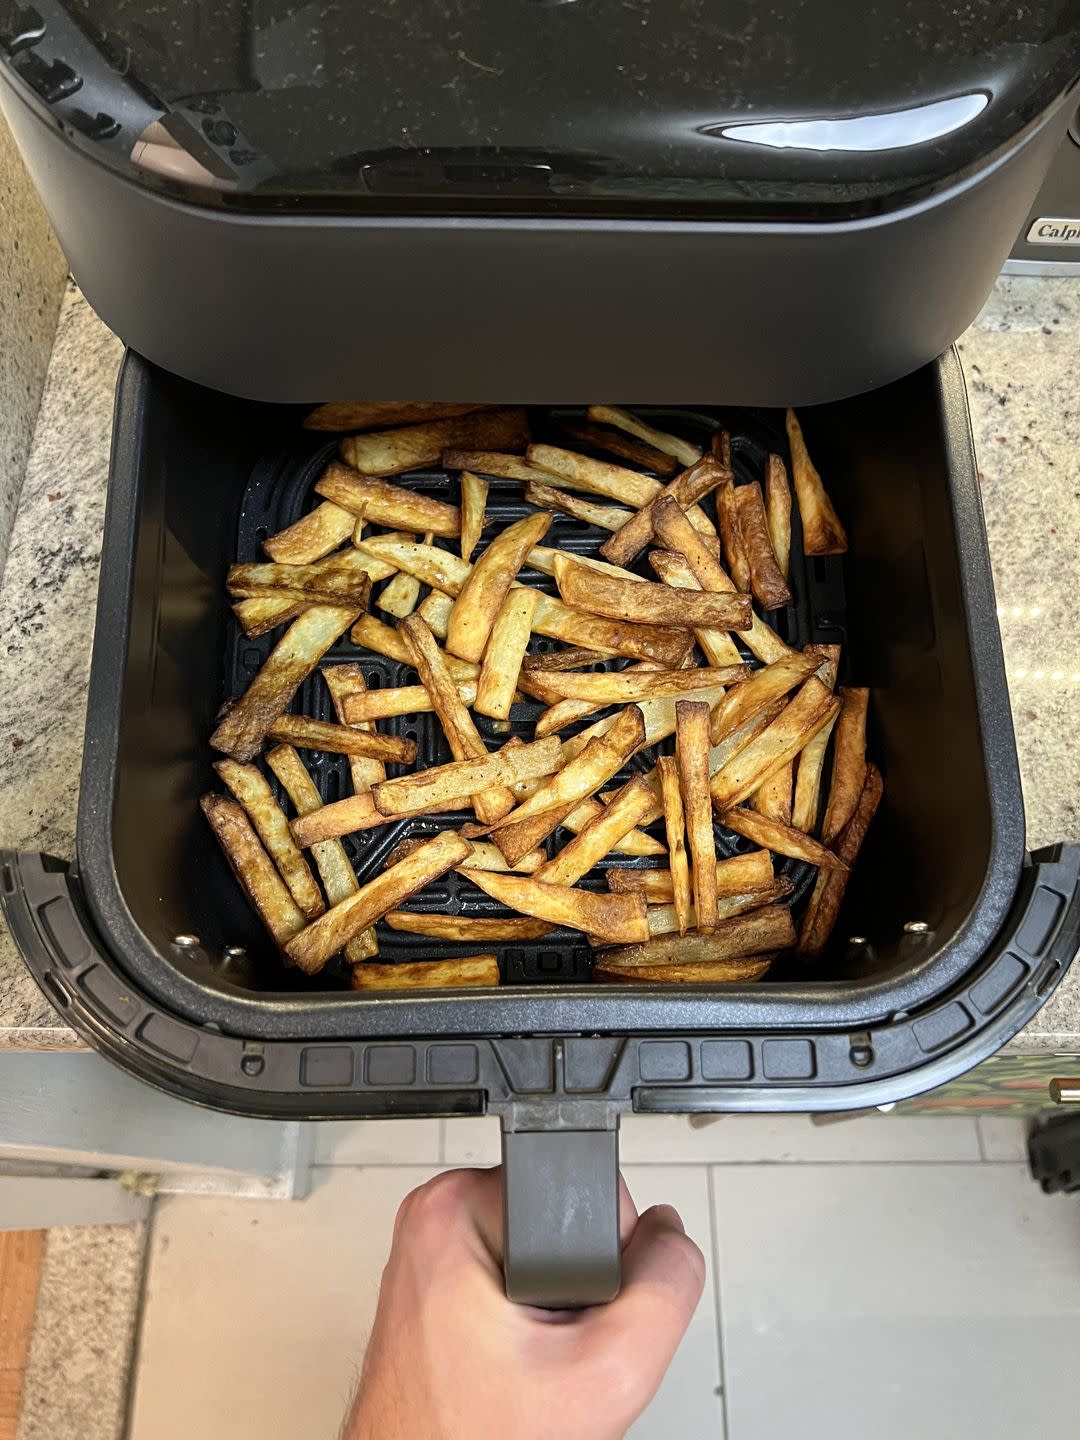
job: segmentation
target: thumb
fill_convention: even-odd
[[[614,1332],[608,1337],[636,1348],[642,1362],[655,1372],[655,1385],[658,1385],[687,1328],[702,1295],[705,1278],[705,1260],[699,1247],[688,1237],[678,1212],[668,1205],[653,1206],[642,1214],[622,1255],[622,1289],[613,1302],[592,1312],[599,1322],[599,1327]]]

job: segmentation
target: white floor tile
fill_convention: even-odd
[[[1032,1125],[1032,1117],[1020,1118],[981,1116],[976,1119],[983,1157],[986,1161],[999,1161],[1027,1163],[1027,1137]]]
[[[691,1127],[689,1117],[632,1115],[623,1118],[620,1140],[620,1157],[625,1164],[686,1162],[732,1164],[812,1162],[835,1163],[974,1160],[980,1157],[974,1121],[968,1118],[897,1117],[877,1114],[816,1125],[805,1115],[727,1115],[701,1127]]]
[[[438,1165],[441,1157],[441,1129],[439,1119],[410,1119],[323,1122],[315,1125],[315,1164],[332,1166],[388,1164],[401,1165],[419,1164]]]
[[[447,1166],[487,1166],[499,1164],[501,1160],[500,1122],[496,1116],[460,1117],[448,1118],[443,1121],[443,1158]]]
[[[950,1440],[960,1434],[995,1440],[1059,1433],[1080,1402],[1076,1355],[1080,1349],[1080,1220],[1075,1203],[1043,1197],[1020,1165],[814,1166],[788,1170],[781,1185],[774,1169],[718,1167],[713,1174],[728,1430],[731,1440],[797,1434],[834,1440],[911,1440]]]

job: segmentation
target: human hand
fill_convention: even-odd
[[[638,1216],[624,1183],[620,1182],[622,1290],[610,1304],[579,1311],[551,1312],[512,1303],[505,1296],[502,1269],[503,1228],[501,1171],[497,1169],[448,1171],[409,1194],[400,1207],[360,1383],[342,1440],[619,1440],[654,1395],[695,1310],[704,1286],[704,1259],[672,1207],[656,1206]]]

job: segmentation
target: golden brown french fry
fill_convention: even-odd
[[[791,760],[840,706],[815,676],[811,676],[775,720],[711,778],[711,793],[714,807],[721,813],[741,803],[778,769]]]
[[[432,590],[418,608],[417,612],[425,622],[436,638],[445,641],[450,613],[454,603],[452,597],[436,590]]]
[[[547,478],[544,472],[529,464],[519,455],[500,453],[494,451],[453,448],[444,450],[441,463],[445,469],[476,472],[486,476],[530,482],[534,480],[544,482]]]
[[[376,990],[380,991],[494,987],[500,983],[498,963],[495,955],[477,955],[431,962],[404,962],[393,964],[374,964],[370,962],[353,966],[351,988],[356,991]]]
[[[472,852],[462,863],[462,868],[490,870],[499,872],[534,873],[547,861],[546,853],[539,848],[524,856],[512,867],[493,843],[481,840],[471,840]],[[390,852],[385,863],[389,865],[397,862],[423,843],[423,838],[409,838],[399,842]]]
[[[591,405],[587,412],[588,419],[596,423],[610,425],[629,434],[659,450],[674,457],[685,466],[693,466],[701,457],[701,450],[692,443],[648,425],[630,412],[622,408],[604,405]]]
[[[349,403],[335,402],[319,406],[305,418],[304,428],[321,431],[361,431],[379,427],[386,428],[460,416],[493,407],[472,403],[411,402],[371,402]]]
[[[749,628],[751,601],[749,595],[723,594],[688,591],[677,593],[670,587],[637,579],[624,579],[607,575],[580,564],[576,557],[559,553],[555,560],[555,574],[563,600],[574,608],[611,618],[678,628],[707,627],[725,630]]]
[[[794,762],[789,761],[766,780],[749,798],[749,803],[753,811],[763,817],[787,825],[791,823],[793,800]]]
[[[798,759],[791,823],[796,829],[809,833],[816,829],[820,804],[820,794],[825,755],[836,721],[835,715],[803,749]]]
[[[506,528],[482,553],[459,592],[449,618],[446,644],[450,652],[475,663],[481,660],[496,617],[530,549],[542,539],[550,525],[550,514],[541,513],[530,515]]]
[[[487,894],[509,908],[559,926],[567,926],[615,943],[628,943],[649,938],[644,898],[638,895],[615,895],[589,892],[571,886],[543,883],[532,878],[472,870],[460,872]]]
[[[796,954],[805,959],[815,959],[821,955],[836,922],[851,870],[861,849],[871,822],[882,798],[883,788],[882,778],[876,766],[868,763],[863,786],[853,814],[837,838],[836,853],[846,866],[846,870],[820,870],[800,930]]]
[[[786,702],[779,700],[740,726],[729,737],[710,748],[710,776],[722,768],[752,740],[766,729],[782,711]]]
[[[710,731],[712,743],[717,744],[754,716],[770,706],[813,674],[819,663],[818,656],[795,652],[755,672],[747,679],[729,691],[714,709]]]
[[[371,580],[363,568],[364,557],[352,551],[343,554],[337,565],[328,567],[325,561],[317,565],[289,565],[277,563],[237,564],[230,566],[227,576],[227,587],[231,595],[249,598],[283,595],[291,599],[305,600],[309,604],[344,605],[359,609],[366,607]]]
[[[436,463],[446,450],[465,448],[488,450],[516,449],[528,443],[529,436],[526,412],[518,407],[482,411],[382,432],[371,432],[342,440],[340,449],[344,460],[366,476],[387,476]],[[419,531],[432,526],[416,526]]]
[[[587,700],[599,705],[624,704],[655,698],[680,696],[737,683],[749,674],[748,667],[740,664],[725,667],[667,671],[627,669],[621,671],[579,672],[533,672],[528,678],[529,692],[549,705],[562,699]]]
[[[366,682],[361,665],[355,661],[321,667],[321,672],[327,684],[339,723],[350,724],[345,712],[346,701],[368,693]],[[386,778],[385,764],[375,757],[351,755],[348,762],[355,794],[364,793],[371,785]],[[356,727],[368,733],[375,733],[374,722],[360,721]]]
[[[716,855],[710,794],[709,757],[709,707],[705,702],[680,700],[676,704],[676,752],[692,869],[697,928],[710,929],[717,923]]]
[[[486,522],[485,511],[489,487],[487,481],[473,472],[463,471],[460,477],[461,544],[460,549],[463,560],[470,561]]]
[[[673,456],[631,437],[623,432],[592,423],[562,420],[559,428],[569,437],[592,448],[605,452],[620,460],[639,466],[657,475],[673,475],[680,462]]]
[[[315,486],[315,492],[370,523],[395,527],[408,531],[456,538],[460,533],[461,519],[458,507],[422,495],[415,491],[375,477],[370,474],[360,474],[337,461],[332,461]]]
[[[408,665],[414,665],[414,655],[403,635],[375,617],[368,615],[361,617],[352,628],[351,636],[352,642],[378,654]],[[477,681],[479,674],[479,666],[444,653],[444,660],[451,675],[457,681]]]
[[[362,722],[373,722],[380,719],[431,712],[436,709],[429,691],[423,684],[370,691],[362,695],[350,697],[345,708],[347,723],[358,725]],[[468,707],[475,701],[477,681],[473,680],[452,680],[461,702]]]
[[[410,896],[445,873],[469,853],[469,843],[456,833],[446,832],[432,839],[394,866],[383,871],[353,894],[330,909],[287,943],[285,952],[306,974],[317,970],[352,939]]]
[[[626,834],[637,826],[642,816],[652,808],[654,798],[651,790],[638,775],[630,779],[592,821],[588,824],[553,858],[535,872],[535,878],[549,884],[573,885],[606,856]]]
[[[740,634],[740,639],[764,665],[794,653],[765,622],[755,614],[751,618],[750,629]],[[651,567],[665,583],[687,589],[704,588],[696,578],[683,554],[668,550],[652,550],[648,556]],[[731,645],[730,638],[717,632],[709,632],[707,644],[698,633],[698,641],[712,664],[728,663],[725,651],[719,650],[719,660],[714,653],[722,640]],[[717,577],[726,581],[725,592],[732,592],[735,588],[719,564],[715,562]],[[704,546],[701,553],[706,556],[710,553]]]
[[[526,486],[523,499],[528,503],[543,509],[560,512],[609,531],[617,531],[634,512],[619,506],[601,505],[542,483],[529,482]],[[542,476],[544,472],[536,472]]]
[[[376,808],[369,790],[326,805],[316,812],[294,819],[291,823],[292,836],[301,849],[311,847],[320,842],[388,824],[388,817]],[[427,814],[439,814],[460,811],[466,803],[461,796],[430,805]]]
[[[267,762],[289,796],[298,816],[310,815],[323,807],[320,793],[296,750],[292,746],[281,745],[267,752]],[[330,904],[336,905],[359,889],[359,882],[340,840],[331,838],[311,846],[311,853],[318,869]],[[374,928],[368,928],[349,941],[344,950],[345,959],[350,963],[358,963],[378,953],[378,944]]]
[[[804,553],[811,555],[832,555],[844,553],[848,550],[847,536],[819,474],[809,456],[799,422],[793,410],[788,408],[786,415],[786,425],[791,453],[794,485],[802,524]]]
[[[632,970],[639,966],[726,960],[789,948],[794,945],[796,937],[789,908],[782,905],[771,905],[721,921],[712,932],[695,933],[682,937],[673,934],[657,935],[644,943],[605,951],[596,963],[611,971]]]
[[[736,488],[733,481],[720,488],[716,498],[723,557],[734,584],[742,591],[750,591],[750,567],[740,527],[739,509],[736,497]]]
[[[559,731],[604,707],[604,701],[565,699],[554,703],[537,718],[534,729],[534,738]],[[660,700],[648,700],[640,702],[646,722],[646,744],[650,745],[665,737],[663,720],[658,726]],[[653,662],[637,662],[626,667],[624,673],[642,671],[655,674],[657,668]],[[708,695],[712,704],[724,694],[724,687],[717,686],[697,692],[702,696]],[[536,692],[534,677],[531,672],[524,680],[525,687],[535,696]],[[665,733],[674,733],[674,698],[668,697],[671,729]],[[582,735],[591,738],[587,732],[583,732],[570,743],[582,741]]]
[[[416,759],[416,742],[403,738],[362,731],[350,724],[340,725],[306,716],[285,714],[273,721],[267,731],[267,738],[302,748],[340,754],[362,756],[380,760],[386,763],[411,765]]]
[[[660,498],[671,498],[684,512],[716,487],[730,481],[731,475],[711,455],[698,460],[690,468],[683,471],[662,490],[657,497],[627,519],[625,524],[600,547],[600,552],[613,563],[624,566],[629,565],[653,538],[653,518],[655,505]]]
[[[264,846],[280,873],[290,893],[306,919],[310,920],[322,913],[325,908],[321,894],[306,860],[293,840],[287,819],[277,802],[264,776],[255,766],[226,759],[215,763],[214,769],[235,798],[243,807]]]
[[[263,550],[274,562],[290,564],[309,564],[335,550],[352,536],[355,517],[348,511],[326,500],[292,525],[263,541]]]
[[[480,759],[457,761],[386,781],[372,787],[371,793],[376,809],[388,817],[422,815],[432,810],[433,806],[454,800],[464,802],[466,798],[493,787],[505,785],[516,780],[551,774],[560,764],[560,744],[555,736],[510,750],[504,750]]]
[[[742,656],[732,637],[724,631],[697,626],[694,631],[695,638],[709,665],[716,667],[742,662]],[[701,587],[694,577],[682,556],[669,551],[654,551],[650,553],[650,562],[654,562],[654,569],[663,583],[681,591],[700,591]],[[751,631],[758,622],[756,616],[751,615]],[[742,633],[742,639],[749,641],[750,631]]]
[[[735,807],[723,813],[719,819],[726,827],[775,853],[784,855],[829,869],[842,869],[847,868],[830,849],[795,828],[740,807]]]
[[[453,943],[479,943],[488,944],[534,940],[548,934],[555,928],[554,924],[523,916],[478,917],[401,911],[391,911],[383,919],[393,929]]]
[[[791,493],[785,465],[781,457],[771,453],[766,460],[765,483],[765,503],[769,536],[778,568],[785,582],[788,578],[790,559],[791,529]]]
[[[505,719],[509,716],[531,630],[539,592],[520,587],[508,593],[496,618],[485,650],[481,674],[476,689],[474,708],[479,714],[498,719]]]
[[[836,725],[833,763],[829,794],[821,835],[824,844],[830,847],[853,814],[865,781],[866,769],[866,731],[869,691],[863,687],[842,687],[840,691],[841,706]]]
[[[647,983],[711,985],[752,982],[761,978],[768,972],[775,957],[771,955],[744,957],[713,961],[692,961],[642,965],[626,969],[607,969],[604,963],[606,953],[597,959],[593,972],[594,979],[601,983]],[[691,940],[698,937],[687,936]]]
[[[249,761],[258,753],[271,725],[286,709],[305,678],[318,664],[324,654],[357,617],[357,610],[343,607],[315,606],[304,611],[291,625],[278,642],[242,697],[231,706],[210,737],[210,745],[242,761]]]
[[[552,476],[576,487],[638,508],[648,503],[662,488],[660,482],[653,478],[604,461],[596,460],[559,447],[543,444],[529,445],[525,455],[528,463]],[[544,483],[552,484],[548,478]]]
[[[824,685],[831,690],[835,688],[838,673],[841,650],[841,646],[837,644],[814,643],[804,647],[804,653],[812,654],[818,656],[821,662],[816,673]]]
[[[736,487],[734,492],[741,539],[748,566],[752,593],[764,609],[771,610],[790,604],[792,600],[791,592],[777,562],[769,532],[764,501],[760,485],[756,481]]]
[[[267,595],[238,601],[233,607],[234,614],[248,638],[256,638],[294,618],[309,606],[309,601],[277,595]]]
[[[715,927],[716,923],[789,898],[794,888],[793,883],[785,877],[779,877],[760,889],[735,894],[719,898],[717,902],[717,919],[713,926],[705,927],[698,924],[696,903],[689,906],[690,928],[703,933]],[[678,913],[674,904],[658,904],[648,906],[648,921],[651,935],[668,934],[680,929]]]
[[[243,808],[230,797],[210,793],[202,796],[200,805],[236,878],[268,931],[279,947],[284,947],[291,938],[303,930],[305,918],[277,869],[263,847]]]
[[[771,884],[774,880],[772,857],[766,849],[716,861],[717,897],[726,897],[760,890]],[[674,883],[670,869],[644,869],[621,867],[607,869],[606,876],[609,889],[615,893],[643,892],[649,905],[672,903],[674,898]]]
[[[560,671],[583,668],[602,662],[606,657],[596,652],[580,647],[569,647],[558,651],[533,653],[525,656],[522,665],[522,670],[526,673],[537,671]]]
[[[710,444],[710,452],[723,466],[728,471],[732,471],[732,455],[730,434],[727,430],[720,428],[713,433]]]
[[[684,935],[691,925],[691,884],[685,837],[685,818],[677,762],[674,756],[663,756],[658,759],[656,768],[660,783],[668,849],[671,882],[676,928]]]

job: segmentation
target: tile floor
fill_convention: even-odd
[[[632,1440],[764,1440],[797,1433],[811,1440],[949,1439],[962,1434],[997,1440],[1065,1432],[1080,1403],[1080,1207],[1075,1200],[1043,1197],[1026,1175],[1021,1121],[874,1116],[816,1127],[802,1117],[729,1117],[700,1130],[679,1117],[634,1117],[624,1122],[621,1154],[637,1204],[674,1202],[709,1260],[707,1292],[659,1395],[631,1432]],[[397,1206],[406,1192],[446,1164],[491,1164],[499,1149],[495,1121],[395,1121],[318,1128],[312,1194],[300,1203],[170,1197],[159,1202],[154,1216],[128,1440],[334,1440],[362,1354]]]

